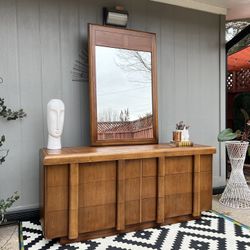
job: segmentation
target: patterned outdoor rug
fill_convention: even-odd
[[[156,250],[160,249],[165,250],[186,250],[190,249],[197,250],[222,250],[226,249],[231,250],[250,250],[250,228],[240,224],[227,217],[213,211],[209,212],[203,212],[200,220],[195,220],[156,228],[152,228],[141,231],[134,232],[103,238],[77,243],[70,244],[63,246],[60,245],[54,240],[49,241],[44,239],[42,234],[41,227],[39,222],[22,222],[20,226],[20,245],[22,250],[26,250],[30,249],[35,250],[47,250],[45,249],[61,250],[65,249],[70,250],[80,249],[85,250]]]

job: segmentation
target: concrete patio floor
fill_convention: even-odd
[[[216,211],[234,219],[239,222],[244,224],[248,226],[250,226],[250,209],[246,209],[242,210],[238,209],[234,209],[226,207],[219,203],[219,201],[220,195],[215,195],[213,196],[213,200],[212,209]],[[16,225],[10,225],[12,226],[8,226],[0,227],[0,250],[17,250],[19,249],[19,245],[18,226]]]
[[[18,225],[9,225],[11,226],[6,226],[0,227],[0,250],[18,250],[19,248],[19,235]]]
[[[213,198],[212,209],[233,219],[237,221],[250,227],[250,209],[236,209],[228,207],[225,206],[218,202],[221,195],[214,195]]]

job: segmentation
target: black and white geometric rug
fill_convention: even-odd
[[[195,220],[187,222],[164,226],[156,228],[152,228],[140,231],[117,235],[109,237],[96,239],[83,242],[74,243],[62,246],[53,240],[48,241],[43,238],[41,227],[39,222],[22,222],[20,228],[21,250],[77,250],[75,249],[84,250],[186,250],[190,249],[195,250],[250,250],[250,232],[249,228],[213,211],[208,212],[203,212],[200,220]]]

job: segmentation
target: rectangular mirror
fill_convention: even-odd
[[[157,143],[157,114],[155,86],[155,68],[154,63],[155,57],[152,45],[155,37],[150,33],[139,32],[100,26],[90,25],[90,41],[89,45],[90,51],[90,81],[91,115],[91,137],[92,145],[105,145]],[[133,42],[133,36],[136,40],[134,45],[124,44],[125,40]],[[120,34],[119,39],[114,42],[111,34],[115,35]],[[142,37],[142,48],[139,41],[142,34],[147,35]]]

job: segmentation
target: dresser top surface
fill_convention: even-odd
[[[197,155],[202,154],[214,154],[216,151],[215,147],[208,146],[202,145],[195,145],[191,147],[177,147],[173,144],[167,143],[169,144],[160,144],[140,145],[118,146],[94,147],[75,147],[63,148],[60,150],[55,150],[41,149],[41,160],[44,165],[61,164],[73,163],[90,162],[104,161],[113,160],[132,159],[145,158],[167,156]]]

